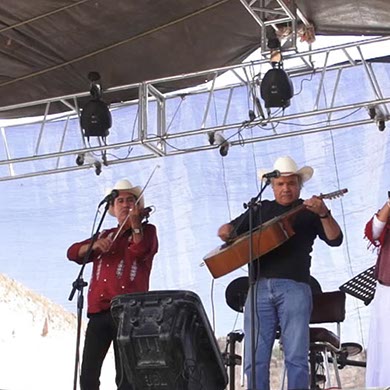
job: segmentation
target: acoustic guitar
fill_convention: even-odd
[[[295,233],[292,227],[292,219],[296,214],[305,209],[305,205],[301,204],[287,212],[271,219],[254,229],[252,233],[252,248],[254,259],[258,258],[281,245],[294,235]],[[250,255],[249,251],[250,237],[249,233],[244,233],[228,243],[225,243],[207,254],[203,259],[213,277],[218,278],[227,274],[250,262]],[[343,189],[331,193],[318,195],[322,199],[334,199],[344,195],[349,190]]]

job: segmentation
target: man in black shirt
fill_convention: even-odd
[[[252,345],[250,327],[250,306],[249,293],[245,308],[244,326],[245,330],[245,371],[248,381],[248,389],[269,390],[269,372],[272,350],[276,335],[276,330],[280,325],[288,382],[288,389],[309,389],[308,353],[309,349],[309,324],[312,307],[312,296],[309,284],[312,246],[317,236],[331,246],[341,246],[343,236],[339,226],[320,197],[315,196],[305,201],[299,198],[303,183],[312,177],[313,169],[307,166],[299,169],[293,159],[286,156],[275,160],[274,169],[280,171],[280,177],[270,179],[275,199],[271,201],[266,200],[253,209],[253,228],[298,207],[302,208],[291,221],[295,234],[282,244],[253,262],[254,272],[256,282],[253,286],[255,297],[255,344],[256,384],[252,386],[251,369],[251,351]],[[237,235],[245,233],[249,230],[249,212],[247,211],[229,223],[221,226],[218,231],[219,237],[226,243]]]

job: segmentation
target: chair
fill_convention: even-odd
[[[345,318],[345,305],[346,297],[345,292],[337,291],[313,294],[313,309],[311,317],[310,324],[333,323],[337,323],[337,334],[323,327],[310,327],[310,344],[309,357],[311,377],[311,389],[316,389],[319,379],[326,380],[327,377],[330,382],[330,377],[329,361],[333,364],[334,371],[338,387],[341,388],[341,382],[339,372],[338,364],[337,360],[342,351],[342,346],[340,341],[341,331],[341,323]],[[323,363],[326,373],[326,377],[318,374],[319,369]],[[329,387],[330,383],[326,386]]]

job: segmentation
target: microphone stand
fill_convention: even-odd
[[[256,197],[252,198],[248,203],[244,203],[244,208],[247,208],[249,212],[249,274],[250,312],[250,323],[251,345],[251,378],[252,388],[249,390],[256,390],[256,368],[255,361],[256,363],[255,348],[256,343],[255,340],[255,295],[254,286],[256,281],[256,277],[253,264],[254,260],[253,251],[253,245],[252,241],[253,237],[253,210],[258,204],[258,200],[261,200],[261,196],[267,186],[271,183],[271,179],[267,178]],[[260,205],[261,208],[261,202]]]
[[[79,351],[80,347],[81,331],[82,319],[82,314],[84,303],[84,288],[89,284],[83,280],[83,275],[84,269],[89,260],[92,250],[93,245],[96,241],[102,224],[109,208],[109,202],[107,202],[103,213],[96,231],[92,236],[88,249],[83,259],[83,262],[78,275],[76,279],[72,284],[72,289],[68,299],[70,301],[72,301],[77,289],[78,293],[77,300],[77,322],[76,345],[75,362],[74,373],[73,390],[77,390],[78,370],[79,363],[80,357]]]

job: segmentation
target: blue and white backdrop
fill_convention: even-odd
[[[156,211],[149,220],[158,227],[160,250],[155,259],[151,277],[151,289],[156,290],[190,290],[199,295],[218,336],[223,336],[231,331],[242,327],[242,319],[225,303],[225,291],[231,280],[246,274],[246,267],[215,280],[212,287],[212,278],[207,268],[200,266],[203,256],[221,244],[216,234],[218,227],[243,211],[243,204],[258,193],[257,169],[271,167],[278,156],[289,155],[300,165],[311,165],[316,173],[303,189],[301,198],[345,188],[349,191],[343,198],[326,202],[345,233],[345,242],[340,248],[329,248],[321,242],[317,242],[313,251],[312,274],[321,282],[324,291],[334,290],[354,276],[374,264],[376,254],[368,250],[363,235],[364,224],[386,199],[390,186],[389,171],[390,155],[389,128],[380,133],[374,123],[365,126],[291,137],[231,147],[226,157],[221,157],[217,149],[137,162],[105,166],[98,177],[92,169],[1,182],[0,235],[1,239],[0,272],[13,278],[71,311],[76,312],[76,300],[68,302],[72,284],[79,270],[78,266],[66,260],[66,250],[70,244],[90,236],[96,206],[104,196],[104,191],[119,179],[127,177],[133,184],[144,185],[154,169],[159,164],[145,192],[146,205],[155,205]],[[355,341],[366,345],[370,307],[348,295],[347,304],[347,316],[343,325],[344,341]],[[368,81],[359,78],[353,68],[344,73],[339,94],[335,97],[339,104],[352,103],[365,94],[368,100],[373,96]],[[27,141],[33,133],[38,137],[39,126],[27,125],[8,129],[7,136],[16,140],[17,148],[11,151],[13,156],[23,156],[35,147]],[[289,112],[299,112],[312,106],[315,97],[311,87],[318,84],[318,78],[314,78],[306,83],[294,78],[296,92],[303,86],[302,92],[293,98]],[[127,138],[132,125],[128,119],[131,114],[129,108],[115,111],[109,143]],[[174,120],[178,129],[192,129],[201,116],[193,107],[183,106]],[[41,152],[50,153],[52,145],[61,135],[62,124],[53,123],[45,132]],[[234,106],[233,114],[237,122],[246,120],[248,111],[247,90],[242,88],[242,103]],[[390,67],[376,63],[375,68],[382,87],[388,95],[390,86]],[[74,120],[69,126],[75,130],[66,139],[67,146],[74,149],[81,148],[78,124]],[[19,164],[20,173],[29,164],[35,164],[38,171],[40,161]],[[286,125],[293,130],[305,123],[301,120]],[[116,221],[108,216],[103,226],[110,228]],[[193,141],[176,139],[173,144],[177,149],[184,146],[179,143]],[[214,104],[226,104],[227,97],[222,94]],[[247,131],[262,134],[269,130],[258,127]],[[341,122],[348,119],[334,113],[332,119]],[[194,145],[208,140],[194,137]],[[267,189],[263,197],[272,197],[271,189]],[[367,112],[361,108],[361,118],[367,119]],[[89,280],[90,265],[84,279]],[[335,82],[330,76],[329,85]],[[326,95],[326,85],[322,99]],[[173,110],[166,115],[174,115]]]

